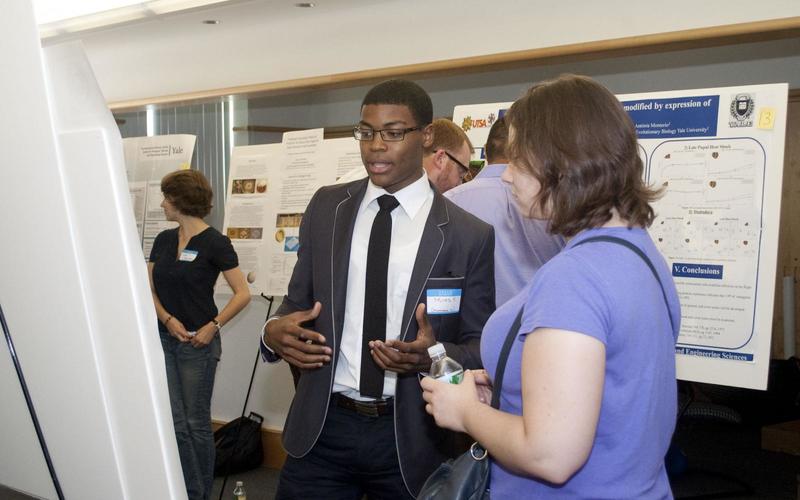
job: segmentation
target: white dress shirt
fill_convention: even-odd
[[[343,327],[339,358],[335,371],[333,393],[339,392],[351,398],[365,400],[359,392],[366,272],[368,244],[373,221],[379,210],[377,198],[385,194],[391,194],[398,200],[399,206],[392,211],[392,235],[388,265],[387,294],[386,340],[400,337],[402,326],[402,317],[411,276],[425,224],[431,209],[434,195],[427,176],[423,174],[419,179],[408,186],[394,193],[388,193],[370,181],[356,217],[351,243]],[[396,373],[385,371],[383,398],[393,397],[395,393]]]

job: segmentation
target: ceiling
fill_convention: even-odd
[[[226,3],[226,0],[148,0],[143,2],[135,0],[32,0],[34,14],[40,29],[41,38],[47,38],[67,34],[117,26],[130,22],[139,21],[158,16],[198,9],[217,4]]]
[[[159,0],[136,3],[149,9],[145,18],[110,20],[109,24],[53,33],[42,39],[45,45],[81,40],[107,100],[112,103],[297,79],[335,75],[494,54],[576,44],[589,44],[608,40],[779,19],[800,19],[800,2],[796,0],[773,0],[756,4],[749,0],[672,0],[668,8],[655,14],[651,2],[562,0],[554,4],[549,0],[499,0],[489,3],[484,0],[317,0],[314,9],[296,8],[296,0],[233,0],[207,4],[208,0]],[[157,15],[152,7],[157,3],[164,9]],[[218,20],[219,25],[202,24],[208,20]]]

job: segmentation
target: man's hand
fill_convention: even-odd
[[[301,369],[313,369],[321,367],[325,363],[330,362],[332,350],[325,345],[325,337],[319,333],[302,327],[302,324],[317,318],[321,311],[321,302],[316,302],[312,309],[291,313],[269,322],[265,325],[264,340],[266,345],[287,362]]]
[[[412,342],[403,342],[399,340],[375,341],[370,342],[371,352],[374,362],[383,369],[399,373],[419,372],[429,370],[431,362],[426,349],[436,343],[435,333],[429,323],[424,304],[419,304],[416,309],[415,316],[419,327],[416,339]]]

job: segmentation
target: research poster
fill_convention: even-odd
[[[358,142],[352,137],[324,140],[324,154],[322,160],[324,163],[324,168],[326,172],[331,171],[335,172],[335,179],[337,182],[342,180],[345,176],[359,178],[366,177],[366,171],[362,161]]]
[[[680,295],[682,313],[681,332],[676,350],[678,373],[682,379],[766,390],[769,365],[777,258],[788,85],[774,84],[618,96],[634,121],[643,153],[646,157],[646,178],[651,185],[663,190],[663,196],[653,205],[658,217],[650,229],[651,236],[669,264]]]
[[[296,262],[299,245],[299,229],[303,214],[313,194],[322,186],[332,184],[341,176],[361,164],[358,142],[351,138],[323,140],[323,128],[285,133],[281,144],[235,147],[232,154],[223,232],[229,236],[239,256],[240,267],[245,275],[251,293],[278,296],[285,294]],[[226,282],[221,278],[216,290],[223,293],[231,291]]]
[[[788,88],[786,84],[763,85],[617,95],[636,126],[646,182],[663,193],[653,205],[657,216],[649,232],[670,267],[680,297],[682,312],[681,330],[676,349],[677,374],[679,379],[766,390],[769,364],[776,271]],[[454,120],[462,126],[475,144],[485,143],[490,118],[503,114],[511,102],[486,105],[458,106],[454,111]]]
[[[123,139],[123,145],[130,196],[139,235],[145,259],[149,257],[153,242],[158,233],[166,229],[176,227],[177,223],[167,221],[160,205],[163,199],[160,188],[161,177],[173,171],[190,168],[196,137],[192,135],[171,135],[129,138]]]
[[[512,103],[510,102],[495,103],[455,106],[453,114],[453,122],[464,130],[473,146],[473,153],[471,162],[481,162],[481,168],[485,162],[485,154],[484,147],[491,127],[497,119],[503,116]]]
[[[251,292],[256,294],[265,289],[268,274],[263,272],[262,249],[270,235],[271,219],[274,215],[276,194],[280,192],[283,153],[281,144],[259,146],[248,146],[234,148],[231,158],[227,192],[223,231],[231,240],[238,255],[239,266],[245,277]],[[221,278],[217,290],[222,292],[230,291],[226,281]]]

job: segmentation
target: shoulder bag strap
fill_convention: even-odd
[[[621,238],[610,236],[596,236],[581,241],[573,246],[577,246],[592,242],[601,241],[617,244],[625,247],[631,250],[643,260],[650,270],[658,283],[661,289],[664,301],[668,311],[668,315],[672,330],[674,331],[674,324],[665,289],[661,280],[652,262],[640,248],[627,240]]]
[[[493,383],[491,407],[499,410],[499,401],[505,369],[509,353],[519,330],[524,309],[521,309],[517,315],[507,335],[499,357],[496,372]]]

